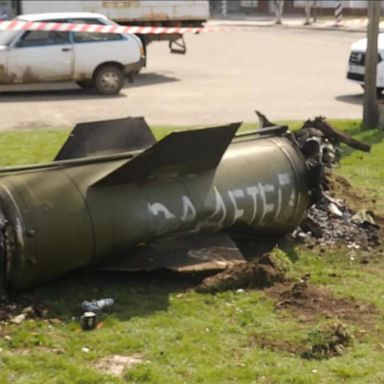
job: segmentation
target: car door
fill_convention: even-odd
[[[128,44],[126,35],[112,33],[78,32],[72,32],[72,36],[75,55],[75,77],[79,80],[92,78],[93,72],[98,65],[107,62],[117,62],[123,65],[139,60],[139,56],[136,60],[130,60],[130,51],[133,51]],[[104,25],[104,22],[98,19],[86,19],[74,19],[70,22],[84,24],[100,24]]]
[[[54,31],[25,31],[12,45],[8,53],[7,72],[15,83],[26,83],[52,81],[64,81],[73,79],[74,57],[73,45],[70,42],[68,32]]]

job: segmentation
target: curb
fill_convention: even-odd
[[[296,22],[296,21],[287,22],[280,24],[275,24],[275,20],[268,19],[264,21],[260,20],[254,21],[250,20],[210,19],[208,22],[209,25],[213,25],[219,27],[252,28],[260,28],[273,27],[291,29],[317,30],[332,31],[355,32],[366,32],[367,30],[366,26],[361,26],[335,25],[323,23],[312,23],[306,26],[302,20]],[[355,22],[350,24],[356,24]]]

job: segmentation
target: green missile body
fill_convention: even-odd
[[[148,243],[167,238],[184,238],[209,235],[229,228],[259,234],[285,234],[298,226],[305,216],[311,200],[312,191],[309,185],[309,172],[299,148],[281,128],[264,131],[262,135],[255,133],[235,135],[240,123],[225,126],[172,133],[157,143],[143,118],[130,118],[113,121],[77,125],[53,163],[3,169],[0,174],[0,283],[5,290],[22,290],[80,267],[106,267],[116,259],[129,261],[132,249],[139,244]]]

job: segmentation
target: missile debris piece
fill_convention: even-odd
[[[259,234],[281,234],[293,231],[305,217],[312,196],[311,170],[286,127],[273,127],[262,130],[236,134],[241,122],[217,127],[174,132],[157,142],[143,118],[123,119],[77,125],[53,162],[48,163],[1,169],[0,174],[0,283],[4,291],[25,289],[80,267],[124,270],[145,268],[142,256],[131,257],[133,247],[145,244],[148,249],[154,244],[163,244],[163,252],[159,258],[151,255],[152,267],[173,267],[187,270],[192,260],[209,263],[209,249],[215,248],[216,263],[239,259],[234,244],[222,230],[232,229]],[[173,244],[194,243],[186,251],[187,262],[182,255],[167,251],[167,243],[172,240]]]

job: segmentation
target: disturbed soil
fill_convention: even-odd
[[[319,329],[312,331],[308,336],[306,340],[296,341],[292,341],[280,339],[273,339],[269,336],[261,334],[254,334],[248,342],[246,346],[251,347],[256,346],[270,351],[279,352],[283,351],[307,359],[318,359],[316,360],[328,359],[337,356],[343,355],[355,339],[351,331],[343,324],[337,322],[333,324],[328,324]]]
[[[259,289],[272,286],[274,284],[285,280],[285,274],[283,268],[279,265],[278,261],[271,253],[263,255],[260,260],[256,261],[244,262],[238,263],[231,266],[218,274],[205,278],[195,289],[198,293],[214,293],[222,291],[246,288],[259,288]]]
[[[368,327],[377,317],[378,311],[374,305],[357,301],[351,298],[337,298],[328,288],[318,287],[308,282],[309,276],[305,276],[298,282],[287,281],[283,271],[271,262],[271,258],[266,255],[258,262],[248,262],[235,265],[222,272],[204,279],[202,283],[194,289],[199,293],[214,293],[233,289],[250,288],[264,289],[265,294],[274,300],[276,310],[288,309],[294,312],[299,321],[305,322],[314,321],[320,316],[330,319],[336,319],[364,327]]]
[[[337,196],[342,196],[346,202],[348,206],[355,210],[359,210],[363,206],[368,206],[370,207],[375,204],[375,201],[367,198],[362,192],[357,190],[353,188],[349,181],[343,176],[332,173],[333,174],[328,175],[329,189]]]
[[[332,174],[328,176],[329,188],[335,196],[342,196],[347,206],[351,208],[352,210],[357,211],[363,208],[370,209],[374,211],[376,207],[376,202],[374,199],[370,199],[361,191],[354,189],[353,187],[345,177],[336,174]],[[383,242],[384,236],[384,216],[379,215],[375,213],[375,220],[378,226],[380,227],[379,232],[381,241]]]
[[[377,309],[374,305],[357,301],[351,298],[337,298],[328,288],[318,287],[303,280],[297,283],[285,282],[277,284],[265,290],[266,295],[272,298],[275,302],[275,307],[277,310],[288,309],[294,312],[300,322],[312,321],[321,316],[331,319],[336,319],[354,324],[363,327],[369,327],[379,314]]]

